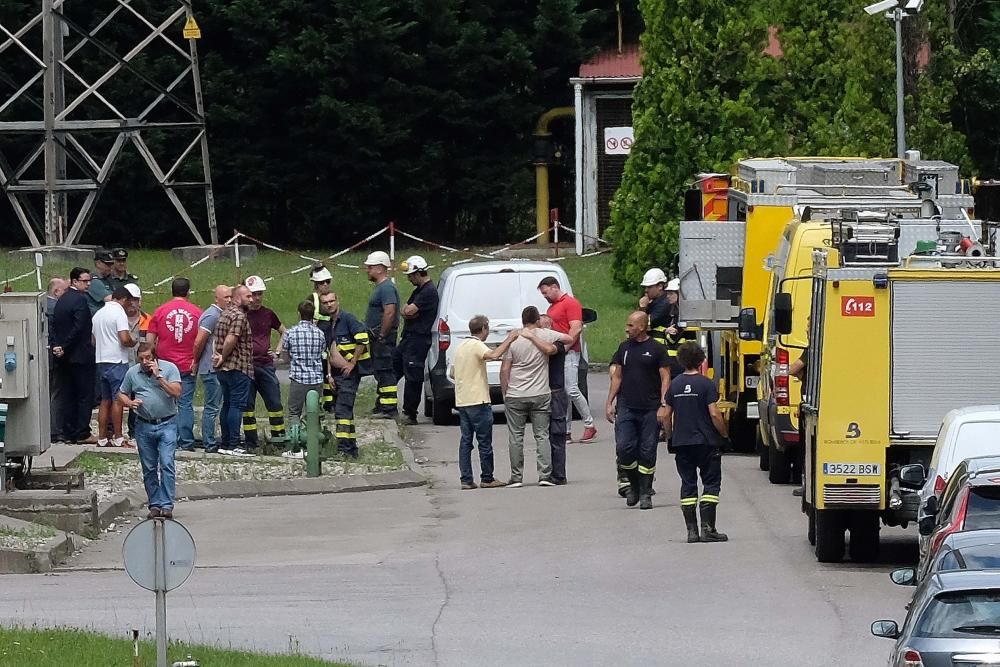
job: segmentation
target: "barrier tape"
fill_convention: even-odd
[[[472,257],[477,257],[487,259],[492,259],[493,255],[487,255],[465,249],[459,249],[430,241],[404,231],[396,227],[395,233],[427,245],[452,253],[463,253],[473,256],[468,259],[459,261],[465,262],[472,261]]]
[[[238,240],[241,235],[238,231],[236,234],[219,247],[215,248],[205,256],[190,264],[187,268],[194,268],[217,255],[226,247]],[[181,276],[179,271],[170,276],[158,282],[154,283],[153,287],[159,287],[167,282]],[[151,294],[156,293],[151,291],[143,291]]]

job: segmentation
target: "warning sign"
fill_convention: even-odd
[[[201,30],[193,16],[189,16],[185,24],[183,31],[183,35],[185,39],[201,39]]]
[[[634,142],[633,127],[609,127],[604,129],[604,148],[605,154],[612,155],[629,155]]]

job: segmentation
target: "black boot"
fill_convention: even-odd
[[[642,510],[652,509],[653,505],[652,504],[650,491],[652,484],[652,474],[639,473],[639,508]]]
[[[716,525],[717,503],[704,503],[700,503],[702,532],[701,541],[706,542],[724,542],[728,541],[727,535],[716,530]]]
[[[626,490],[625,498],[627,506],[632,507],[636,505],[639,501],[640,476],[636,468],[632,468],[625,471],[629,481],[629,485]]]
[[[618,492],[619,496],[623,498],[626,497],[630,483],[626,471],[619,466],[616,466],[617,470],[617,474]]]
[[[698,525],[697,506],[695,504],[682,506],[682,511],[687,529],[687,543],[696,543],[701,541]]]

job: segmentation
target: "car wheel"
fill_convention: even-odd
[[[816,546],[816,510],[810,508],[806,510],[808,520],[807,538],[811,546]]]
[[[835,510],[814,510],[815,520],[815,554],[818,562],[829,563],[839,562],[843,559],[845,548],[845,533],[846,527],[843,514]]]
[[[755,443],[755,449],[759,458],[759,469],[762,471],[768,471],[769,467],[769,454],[768,447],[765,446],[762,435],[758,429],[756,434]]]
[[[423,413],[426,418],[432,418],[433,414],[433,405],[432,398],[424,395],[423,404]]]
[[[868,563],[875,562],[879,559],[880,543],[879,539],[880,525],[879,515],[875,512],[869,511],[860,511],[852,513],[849,523],[850,536],[849,553],[852,561],[860,563]]]
[[[768,448],[768,479],[773,484],[786,484],[791,481],[792,471],[792,466],[791,457],[788,452],[779,451],[773,443]]]

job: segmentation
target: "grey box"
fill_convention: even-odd
[[[50,420],[48,352],[47,346],[48,324],[45,309],[45,293],[12,292],[0,295],[0,347],[5,354],[14,353],[14,371],[7,371],[6,365],[0,367],[0,401],[8,403],[8,410],[4,443],[6,456],[39,455],[50,447]]]
[[[865,162],[842,162],[814,164],[811,169],[812,175],[811,183],[818,185],[869,186],[882,186],[898,184],[898,179],[890,166],[883,163],[867,161]]]
[[[926,182],[932,184],[935,188],[933,192],[935,197],[955,195],[959,180],[959,166],[942,161],[921,160],[923,161],[903,161],[903,179],[905,184],[917,182]]]
[[[718,292],[718,278],[719,268],[743,268],[746,223],[738,221],[681,221],[679,233],[679,270],[682,300],[716,300]]]

